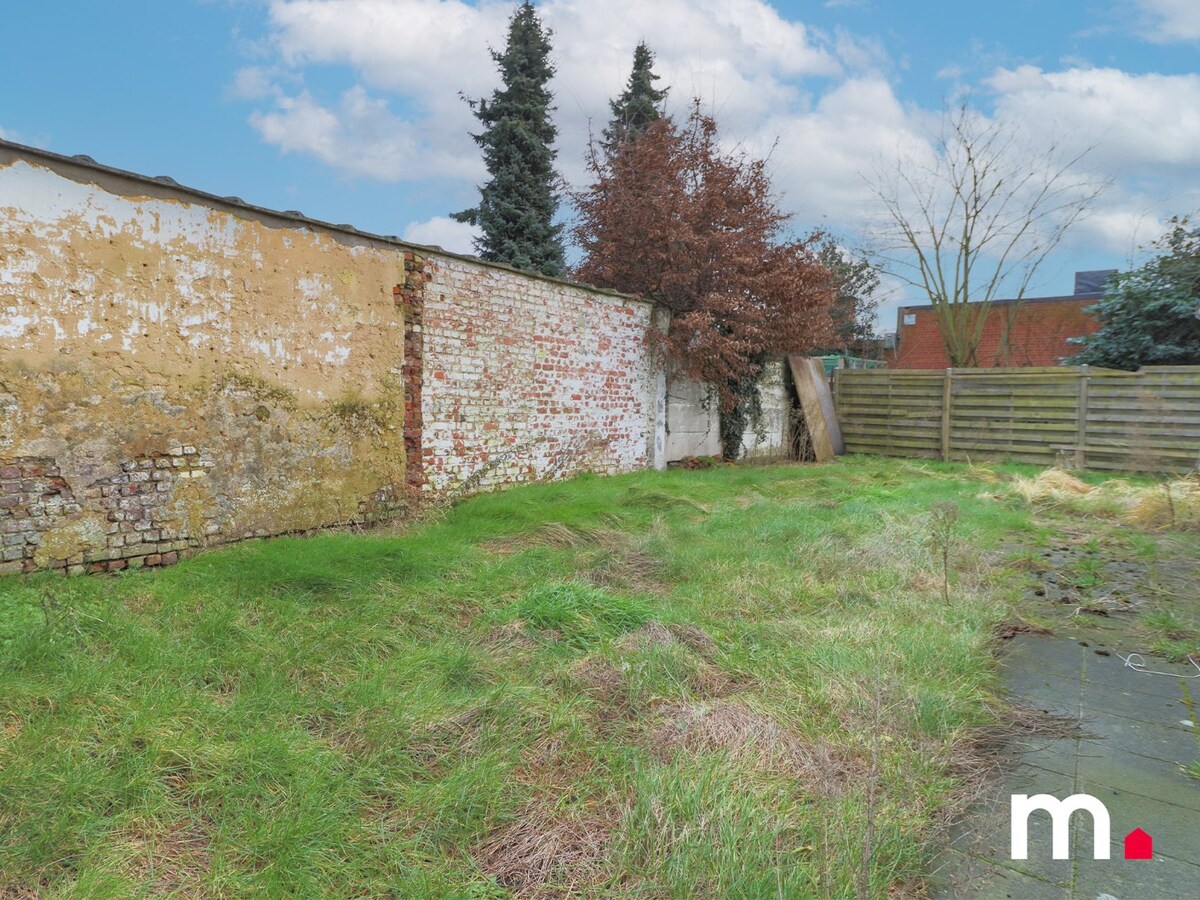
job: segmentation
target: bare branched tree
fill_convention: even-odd
[[[1046,141],[1036,148],[1015,131],[963,105],[945,115],[931,154],[902,153],[880,169],[870,184],[884,212],[879,242],[883,270],[928,295],[952,367],[976,367],[984,326],[994,302],[1003,290],[1014,302],[1003,317],[995,364],[1003,363],[1014,314],[1041,264],[1108,185],[1080,172],[1079,165],[1089,150],[1072,155],[1057,141]]]

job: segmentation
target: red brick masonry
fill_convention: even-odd
[[[1099,328],[1095,318],[1082,310],[1098,302],[1095,297],[1030,298],[1015,306],[1009,301],[999,301],[993,305],[984,324],[977,365],[984,368],[1000,366],[1055,366],[1079,350],[1067,339],[1093,333]],[[949,363],[933,311],[929,306],[901,308],[898,312],[897,347],[895,359],[888,361],[893,368],[918,369],[947,368]],[[1003,323],[1012,316],[1007,354],[998,352]],[[915,324],[905,324],[906,317],[915,317]]]

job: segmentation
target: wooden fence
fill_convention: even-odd
[[[962,460],[1008,460],[1046,465],[1059,464],[1108,470],[1185,471],[1195,468],[1200,458],[1200,367],[1148,367],[1134,373],[1085,366],[1036,368],[917,370],[835,370],[835,400],[847,452]]]

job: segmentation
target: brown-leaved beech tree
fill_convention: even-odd
[[[677,375],[712,385],[720,405],[723,454],[728,458],[739,456],[745,425],[754,419],[758,408],[757,381],[765,361],[827,344],[832,338],[830,310],[832,295],[830,274],[817,263],[812,248],[818,236],[796,241],[785,235],[790,216],[779,209],[764,161],[720,149],[716,123],[695,105],[682,127],[666,119],[649,124],[642,135],[606,150],[594,146],[587,161],[594,183],[574,197],[579,216],[573,232],[585,255],[573,273],[579,281],[648,297],[671,311],[670,329],[661,339]]]

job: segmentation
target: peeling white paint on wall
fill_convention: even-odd
[[[434,490],[452,490],[471,481],[483,489],[509,483],[567,476],[584,470],[609,475],[654,465],[658,417],[658,364],[647,337],[651,324],[652,305],[450,259],[437,259],[424,304],[424,382],[423,405],[427,485]]]
[[[18,161],[0,170],[0,193],[10,222],[24,225],[37,237],[52,239],[60,237],[66,221],[78,220],[105,239],[124,233],[154,244],[166,244],[180,240],[211,251],[236,246],[242,225],[232,216],[211,217],[209,210],[202,206],[153,200],[136,201],[58,176],[49,170],[25,161]],[[178,208],[165,211],[167,205]]]

